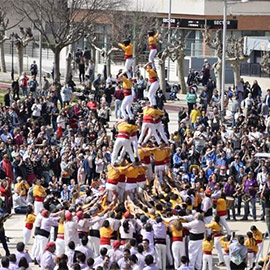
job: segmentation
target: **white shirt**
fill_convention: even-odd
[[[34,103],[31,108],[32,112],[32,116],[40,117],[41,116],[41,112],[42,108],[41,104],[38,104]]]
[[[195,220],[192,221],[187,223],[183,223],[183,227],[189,229],[190,232],[194,234],[200,234],[205,233],[205,223],[203,221],[195,219]]]
[[[90,247],[81,245],[79,245],[75,250],[80,252],[84,254],[85,254],[86,258],[86,262],[88,258],[93,258],[93,251]]]
[[[119,229],[119,234],[120,232],[121,239],[129,239],[133,238],[133,233],[135,233],[135,228],[132,222],[130,220],[129,223],[129,232],[126,233],[124,230],[123,226],[121,225]]]
[[[64,223],[64,239],[67,246],[70,241],[74,241],[75,245],[79,245],[80,241],[78,234],[78,226],[76,222],[72,221],[68,221]]]

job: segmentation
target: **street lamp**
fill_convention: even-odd
[[[13,31],[10,35],[11,47],[11,54],[12,58],[11,61],[12,59],[11,64],[11,78],[13,82],[14,78],[14,46],[15,38],[15,34]]]
[[[227,9],[229,5],[234,5],[242,3],[246,3],[250,1],[248,0],[242,0],[238,2],[232,1],[223,0],[223,32],[222,59],[222,74],[221,93],[221,114],[222,120],[224,117],[224,101],[225,83],[225,76],[226,58],[226,40],[227,22]]]
[[[169,5],[168,20],[168,41],[169,45],[171,41],[171,3],[172,5],[171,1],[173,0],[169,0]],[[167,82],[169,83],[170,64],[170,59],[168,56],[168,60],[167,75]]]

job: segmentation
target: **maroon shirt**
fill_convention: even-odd
[[[123,92],[121,89],[117,89],[119,90],[115,90],[114,95],[115,99],[122,100],[123,100],[124,97]]]

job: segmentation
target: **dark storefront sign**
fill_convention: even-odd
[[[205,20],[185,19],[171,19],[171,27],[191,28],[196,29],[203,29],[206,27],[209,29],[221,29],[223,26],[223,20]],[[236,20],[227,20],[227,29],[237,29],[238,25],[238,21]],[[168,22],[169,22],[168,18],[163,18],[162,21],[164,25],[164,26],[168,26]],[[206,26],[205,24],[206,22]]]
[[[207,27],[211,29],[219,29],[223,28],[223,20],[207,20]],[[236,20],[227,20],[227,29],[237,29],[238,23],[238,21]]]

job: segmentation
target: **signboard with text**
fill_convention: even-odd
[[[212,29],[222,29],[223,27],[223,20],[207,20],[207,28]],[[238,21],[236,20],[227,20],[227,29],[237,29],[238,23]]]
[[[198,19],[200,20],[192,19],[171,19],[171,27],[189,28],[196,29],[202,29],[206,28],[211,29],[222,29],[223,25],[223,20],[204,20]],[[227,20],[227,29],[237,29],[238,25],[238,21],[236,20]],[[168,18],[163,18],[162,21],[164,26],[168,26],[168,22],[169,22]]]

